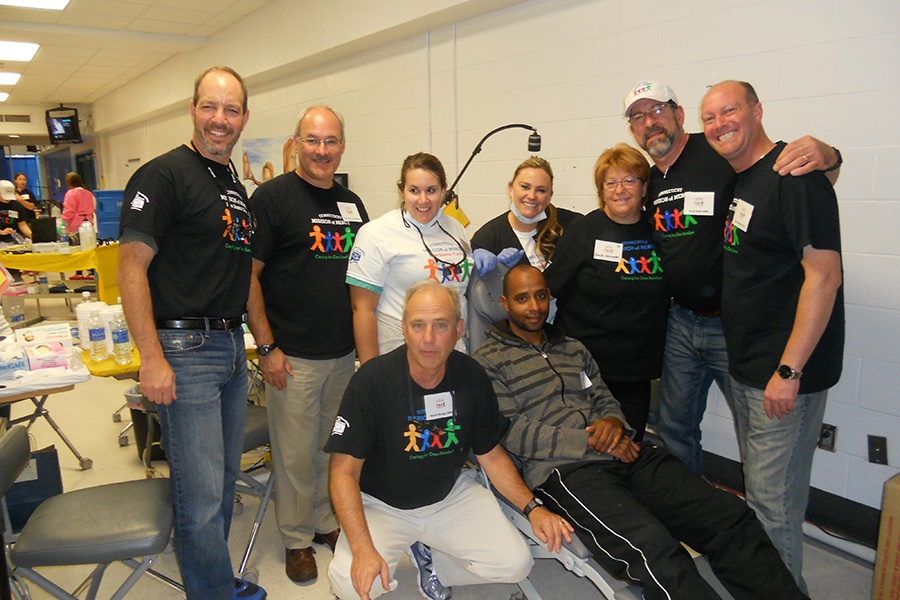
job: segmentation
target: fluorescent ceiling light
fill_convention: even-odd
[[[8,99],[9,95],[9,94],[4,92],[0,92],[0,102],[4,102]]]
[[[19,73],[4,72],[0,72],[0,85],[12,86],[16,84],[19,80],[21,76]]]
[[[69,2],[69,0],[0,0],[0,5],[28,8],[33,8],[53,10],[63,10]]]
[[[11,138],[15,138],[17,139],[21,137],[20,135],[16,134],[10,134],[9,137]]]
[[[0,41],[0,61],[21,61],[26,62],[31,60],[39,48],[38,44],[22,42],[18,42]]]

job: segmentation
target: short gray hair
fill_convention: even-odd
[[[294,133],[295,137],[300,135],[300,126],[303,119],[310,113],[317,110],[325,110],[333,114],[340,124],[341,139],[345,140],[345,127],[344,120],[341,114],[329,106],[324,104],[315,104],[307,107],[300,113],[296,121]]]
[[[403,309],[403,319],[405,320],[407,316],[407,308],[412,298],[418,293],[426,289],[435,288],[444,291],[451,300],[453,307],[456,321],[462,320],[461,301],[458,291],[454,287],[443,286],[434,279],[425,279],[415,283],[408,288],[405,295]]]

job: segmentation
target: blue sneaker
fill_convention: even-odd
[[[264,600],[267,598],[267,594],[265,590],[259,586],[243,579],[235,578],[234,583],[235,587],[233,596],[234,600]]]
[[[417,583],[419,591],[424,598],[431,600],[449,600],[452,596],[452,587],[445,587],[440,581],[434,569],[430,548],[421,542],[416,542],[407,549],[407,553],[418,572]]]

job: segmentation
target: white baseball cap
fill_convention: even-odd
[[[0,195],[3,199],[8,201],[15,200],[15,188],[14,184],[10,181],[6,180],[0,180]]]
[[[624,99],[625,117],[630,118],[631,108],[635,102],[645,98],[654,100],[658,102],[666,102],[671,101],[677,103],[677,98],[674,92],[666,83],[656,80],[639,81],[628,93]]]

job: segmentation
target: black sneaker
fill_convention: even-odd
[[[234,583],[235,587],[233,596],[234,600],[264,600],[267,598],[267,594],[265,590],[259,586],[243,579],[235,578]]]

